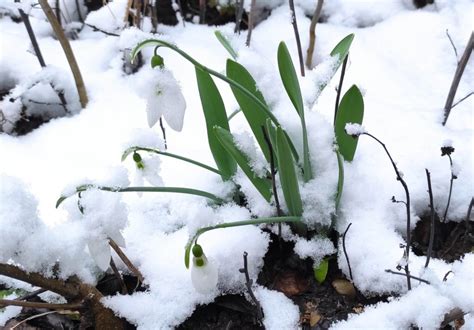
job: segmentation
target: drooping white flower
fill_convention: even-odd
[[[171,72],[164,68],[153,70],[151,78],[148,85],[146,95],[147,105],[146,105],[148,125],[152,128],[158,121],[162,115],[171,128],[176,131],[182,131],[184,117],[186,106],[186,102],[182,94],[181,89],[178,83]]]
[[[218,272],[217,268],[213,263],[209,262],[207,258],[203,252],[200,245],[196,244],[193,248],[193,260],[191,272],[191,277],[192,283],[196,291],[200,293],[205,294],[209,293],[215,290],[217,285],[218,279]]]

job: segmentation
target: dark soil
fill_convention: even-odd
[[[435,214],[435,231],[433,243],[433,249],[431,255],[432,258],[439,258],[449,262],[453,262],[462,258],[465,253],[471,252],[474,247],[474,223],[470,221],[452,222],[454,221],[441,222],[438,216]],[[413,240],[412,244],[414,253],[420,256],[427,255],[429,243],[431,223],[431,217],[429,214],[422,217],[415,227],[413,234]]]

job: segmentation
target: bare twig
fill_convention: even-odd
[[[447,281],[447,279],[449,275],[449,274],[453,273],[451,269],[450,271],[449,271],[445,274],[443,278],[443,282]]]
[[[239,271],[245,275],[246,285],[248,293],[251,299],[257,310],[257,317],[259,321],[259,322],[263,320],[263,311],[259,303],[252,290],[252,286],[253,282],[249,277],[248,268],[247,258],[248,254],[247,252],[244,252],[243,256],[244,262],[244,268],[240,269]]]
[[[432,284],[428,281],[411,275],[407,275],[406,273],[397,272],[387,269],[386,268],[385,272],[397,275],[405,276],[418,281],[421,282],[428,284]]]
[[[263,135],[266,143],[267,143],[269,149],[271,174],[272,186],[273,193],[275,200],[275,204],[277,211],[277,215],[282,217],[283,213],[280,206],[277,188],[276,185],[276,178],[275,180],[276,175],[275,160],[274,161],[273,149],[272,145],[267,133],[266,129],[262,126]],[[281,235],[282,227],[281,223],[278,223],[278,236],[281,241]]]
[[[75,80],[80,102],[83,109],[88,104],[88,99],[83,79],[69,42],[66,37],[51,8],[46,0],[39,0],[39,4],[40,4],[54,31],[62,47],[67,59],[69,64]]]
[[[446,222],[448,211],[452,194],[453,184],[455,178],[456,180],[456,177],[453,172],[453,164],[452,159],[450,154],[447,154],[448,158],[449,158],[451,174],[450,181],[449,193],[448,196],[447,203],[443,217],[443,222]]]
[[[300,66],[300,72],[302,77],[306,76],[305,75],[305,70],[303,58],[301,45],[297,22],[296,17],[294,4],[294,0],[289,0],[289,5],[291,13],[291,21],[293,28],[295,36],[297,47]]]
[[[35,53],[37,57],[41,67],[46,67],[46,64],[43,57],[33,30],[31,26],[31,24],[29,20],[29,16],[21,9],[19,9],[19,12],[22,20],[24,24],[31,42]]]
[[[119,272],[117,267],[112,257],[110,260],[110,266],[113,272],[117,279],[120,283],[122,291],[122,294],[127,294],[127,290],[128,291],[124,281],[120,273]]]
[[[346,235],[350,228],[352,224],[353,223],[349,223],[344,233],[342,238],[343,250],[345,256],[349,271],[349,275],[352,282],[353,280],[353,279],[351,267],[345,244],[346,240]]]
[[[103,30],[91,24],[85,23],[85,25],[93,29],[94,32],[101,32],[105,34],[110,36],[114,36],[118,37],[121,35],[117,34]]]
[[[340,78],[336,96],[335,106],[334,119],[334,125],[335,125],[337,114],[339,106],[339,102],[341,93],[342,93],[342,89],[345,73],[348,59],[348,55],[347,54],[343,61],[342,65]]]
[[[23,301],[13,300],[0,299],[0,306],[14,306],[32,308],[58,309],[63,310],[77,310],[82,309],[83,305],[82,303],[70,304],[56,304],[36,302]]]
[[[435,212],[434,208],[433,195],[431,181],[430,173],[427,168],[426,170],[425,168],[426,175],[427,177],[428,189],[430,204],[431,215],[430,228],[430,232],[429,243],[427,252],[427,256],[425,266],[425,268],[428,267],[430,260],[432,252],[434,239],[435,231]]]
[[[201,24],[205,24],[206,8],[206,0],[199,0],[199,23]]]
[[[463,54],[460,60],[459,60],[457,68],[449,91],[444,108],[444,117],[442,125],[445,126],[450,114],[452,107],[455,95],[466,66],[469,60],[471,54],[474,48],[474,32],[472,32]]]
[[[115,241],[109,238],[109,243],[113,250],[114,250],[124,263],[129,269],[138,279],[142,284],[144,282],[144,278],[140,271],[137,269],[125,254],[120,248]]]
[[[47,291],[47,290],[42,288],[26,294],[22,296],[15,299],[16,300],[20,301],[23,300],[27,300],[37,296],[38,295]]]
[[[163,136],[164,143],[165,149],[166,151],[167,149],[167,144],[166,131],[164,126],[163,123],[162,117],[160,117],[159,122],[160,126]]]
[[[457,49],[448,31],[448,29],[445,30],[447,31],[445,31],[448,38],[450,42],[452,47],[455,54],[457,64],[458,62],[459,64],[459,58],[458,54]]]
[[[309,45],[307,51],[306,65],[308,69],[312,69],[312,59],[314,51],[315,43],[316,39],[316,35],[315,31],[317,23],[321,14],[323,4],[324,0],[318,0],[318,2],[314,13],[311,22],[309,30]]]
[[[468,98],[474,94],[474,92],[471,92],[467,94],[467,95],[463,97],[459,100],[454,103],[451,108],[452,109]]]
[[[256,4],[256,0],[251,0],[251,4],[249,13],[248,14],[248,29],[246,42],[246,46],[249,47],[250,46],[251,38],[252,33],[254,25],[254,15]]]
[[[82,23],[84,23],[84,21],[81,10],[79,2],[79,0],[75,0],[76,7],[78,15],[79,21]]]
[[[240,34],[240,27],[244,10],[243,5],[244,7],[244,1],[246,0],[237,0],[236,5],[236,24],[234,29],[234,33],[236,33]]]
[[[368,133],[362,133],[370,137],[380,144],[384,149],[387,155],[388,156],[396,174],[397,179],[402,185],[405,192],[406,198],[406,204],[405,202],[406,210],[406,219],[407,217],[406,226],[406,239],[407,243],[405,249],[406,263],[404,267],[406,273],[408,290],[411,290],[411,282],[410,278],[411,278],[409,271],[409,257],[411,242],[411,226],[410,203],[410,196],[409,192],[408,187],[389,152],[384,143],[382,142],[374,136]]]
[[[36,314],[24,319],[17,323],[13,326],[9,328],[9,330],[13,330],[17,328],[23,324],[29,321],[36,319],[52,314],[57,313],[57,311],[49,311],[47,312]]]
[[[55,13],[57,21],[58,21],[59,25],[63,25],[61,23],[61,18],[60,1],[58,0],[56,0],[55,9],[56,13]]]

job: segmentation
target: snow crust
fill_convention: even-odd
[[[256,280],[269,244],[269,236],[258,227],[249,226],[207,232],[198,241],[219,272],[216,290],[206,294],[196,292],[183,262],[185,242],[201,227],[275,214],[275,209],[262,198],[241,171],[234,178],[247,198],[249,210],[231,203],[215,208],[201,197],[170,194],[120,194],[91,190],[82,194],[83,215],[78,208],[78,196],[65,201],[58,210],[53,205],[62,192],[72,195],[77,185],[87,183],[125,187],[146,180],[152,185],[181,186],[205,190],[224,198],[236,188],[231,182],[223,183],[218,175],[171,158],[141,154],[150,176],[138,171],[130,159],[117,169],[123,149],[137,145],[164,150],[160,128],[148,128],[146,106],[150,83],[162,83],[173,100],[164,128],[182,126],[181,133],[166,129],[169,151],[215,166],[207,145],[205,125],[192,66],[166,48],[158,51],[165,58],[166,74],[147,65],[131,76],[123,73],[123,51],[151,35],[134,29],[123,30],[124,1],[115,1],[87,16],[87,23],[122,37],[105,36],[86,27],[71,43],[83,73],[90,101],[89,106],[71,117],[55,119],[22,138],[0,134],[0,238],[0,261],[18,263],[27,270],[50,274],[57,261],[62,279],[74,274],[93,284],[111,256],[118,260],[105,243],[108,236],[120,242],[123,234],[125,252],[141,271],[150,290],[128,296],[119,295],[104,299],[105,304],[141,329],[166,329],[176,327],[192,314],[197,305],[211,303],[219,293],[245,292],[243,276],[238,270],[243,266],[242,253],[247,252],[251,279]],[[424,168],[428,168],[432,174],[435,209],[444,212],[451,175],[449,160],[440,156],[440,147],[456,146],[452,156],[456,175],[449,213],[450,220],[463,220],[472,195],[473,170],[472,97],[455,107],[446,127],[441,126],[442,108],[457,62],[445,33],[447,28],[458,50],[463,48],[472,30],[472,1],[441,1],[416,11],[409,1],[332,1],[326,1],[322,12],[327,21],[318,25],[316,49],[312,62],[318,65],[300,80],[306,112],[314,179],[301,187],[305,222],[316,229],[332,223],[338,172],[334,150],[333,114],[338,76],[329,81],[336,60],[327,55],[342,36],[355,33],[342,92],[355,83],[366,91],[364,127],[387,145],[410,188],[412,203],[412,228],[428,206]],[[404,199],[403,191],[382,148],[368,137],[360,136],[355,161],[345,164],[345,186],[335,226],[341,234],[352,223],[345,239],[356,287],[365,294],[396,293],[401,297],[372,307],[333,326],[337,328],[378,327],[384,328],[437,327],[444,314],[456,306],[466,312],[466,327],[473,326],[474,299],[472,294],[474,258],[472,252],[451,265],[436,259],[424,270],[425,258],[411,254],[408,261],[413,275],[430,280],[430,286],[413,281],[414,289],[407,294],[405,277],[387,274],[384,269],[394,269],[402,258],[406,223],[403,205],[391,203],[391,198]],[[239,53],[238,61],[252,73],[264,97],[300,151],[302,147],[300,121],[280,81],[276,61],[277,43],[285,41],[296,65],[297,54],[286,3],[268,0],[257,3],[272,8],[272,15],[254,29],[251,47],[245,48],[245,33],[234,37],[232,23],[221,28]],[[0,86],[16,87],[11,93],[24,92],[33,80],[54,81],[75,99],[76,93],[69,79],[68,66],[41,15],[34,14],[32,21],[47,62],[56,66],[40,71],[23,26],[12,22],[7,16],[0,19],[3,50],[0,55]],[[159,36],[176,44],[199,61],[221,73],[228,55],[213,35],[213,27],[186,24],[186,28],[159,26]],[[254,290],[265,312],[264,325],[270,329],[297,329],[299,309],[282,294],[259,286]],[[269,167],[254,151],[245,119],[240,113],[231,122],[231,130],[257,172]],[[296,240],[296,253],[317,260],[335,251],[328,239]],[[296,12],[300,31],[307,31],[316,1],[300,0]],[[470,60],[455,99],[470,93],[473,84],[474,68]],[[229,114],[238,107],[229,88],[216,79]],[[19,104],[3,99],[0,109],[17,121]],[[342,248],[338,248],[338,265],[348,277],[349,272]],[[45,92],[45,86],[29,92],[49,100],[56,96]],[[0,323],[15,312],[10,308],[0,315]],[[308,34],[301,32],[303,48],[308,44]],[[152,50],[143,51],[145,62],[151,57]],[[441,279],[450,269],[453,273],[445,283]],[[284,225],[287,240],[295,240]],[[186,100],[186,115],[179,111]],[[322,92],[318,88],[322,83],[329,83]],[[13,283],[0,276],[0,283]],[[123,264],[117,263],[121,271],[127,271]]]

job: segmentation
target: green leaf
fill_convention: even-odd
[[[338,176],[337,191],[335,204],[336,214],[337,214],[339,207],[340,201],[342,196],[344,183],[344,163],[343,158],[339,151],[334,152],[336,153],[338,164]]]
[[[358,139],[348,135],[345,131],[345,127],[347,123],[351,123],[362,124],[364,112],[364,104],[362,94],[356,85],[353,85],[344,95],[340,103],[336,117],[335,126],[335,130],[336,140],[339,147],[339,151],[346,161],[352,161],[357,147]]]
[[[284,42],[281,42],[278,48],[278,65],[281,78],[286,91],[300,118],[302,128],[303,142],[303,177],[305,182],[307,182],[313,178],[309,150],[307,131],[305,122],[304,107],[302,96],[296,72],[289,52]]]
[[[271,182],[265,178],[261,178],[254,172],[249,164],[249,159],[236,145],[232,135],[229,131],[215,125],[214,131],[218,139],[224,147],[234,159],[255,187],[265,199],[269,203],[272,195],[272,189]]]
[[[320,263],[318,266],[316,266],[313,268],[314,276],[316,280],[319,284],[323,283],[327,276],[329,263],[327,258],[324,258]]]
[[[333,49],[329,55],[334,56],[338,55],[338,59],[333,68],[333,71],[330,78],[328,79],[323,83],[318,86],[320,92],[325,88],[327,84],[332,78],[336,73],[339,68],[343,62],[346,56],[348,55],[350,47],[354,38],[354,34],[349,34],[338,43]]]
[[[293,216],[301,216],[303,212],[302,204],[294,161],[285,133],[280,126],[276,128],[276,150],[279,174],[284,197],[289,211],[289,214]]]
[[[219,30],[215,30],[215,35],[218,40],[229,53],[232,57],[233,59],[237,59],[238,55],[236,51],[234,50],[229,41]]]
[[[236,162],[223,147],[214,134],[213,127],[217,125],[229,131],[229,126],[223,101],[218,89],[211,77],[210,74],[196,67],[196,75],[201,102],[203,108],[207,129],[208,141],[210,149],[218,168],[221,173],[223,180],[229,180],[234,174],[236,170]]]
[[[256,139],[267,161],[269,161],[269,150],[264,138],[262,128],[269,117],[267,113],[264,112],[255,106],[255,102],[238,89],[231,85],[231,89],[241,109],[245,116]],[[240,64],[229,59],[227,60],[226,73],[227,77],[238,83],[248,90],[257,98],[266,105],[265,99],[259,90],[255,81],[249,72]]]
[[[348,54],[349,52],[350,47],[354,38],[354,34],[349,34],[338,43],[333,49],[330,54],[332,56],[339,55],[339,58],[337,68],[338,68]]]

